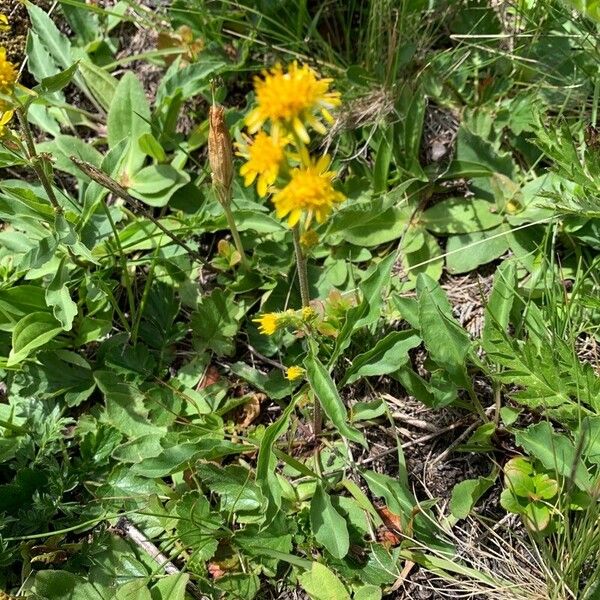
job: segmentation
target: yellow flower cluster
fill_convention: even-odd
[[[18,73],[14,64],[7,59],[5,47],[0,47],[0,93],[4,96],[11,96],[13,89],[18,77]],[[8,109],[10,108],[7,101],[0,98],[0,137],[4,132],[5,125],[12,119],[13,111]],[[0,31],[6,31],[9,27],[8,19],[5,14],[0,13]]]
[[[314,219],[321,224],[330,214],[336,204],[344,201],[345,196],[334,188],[333,183],[336,173],[328,170],[331,162],[329,157],[325,155],[315,160],[310,155],[306,145],[310,143],[309,129],[322,135],[327,133],[326,124],[334,121],[329,111],[340,104],[340,94],[330,90],[331,79],[318,77],[315,71],[307,65],[299,65],[295,62],[285,68],[279,65],[263,72],[262,77],[256,77],[254,83],[257,105],[250,111],[245,120],[248,132],[255,137],[246,137],[238,146],[238,154],[247,160],[240,170],[246,187],[256,182],[258,194],[263,197],[270,191],[277,216],[288,221],[290,227],[300,226],[306,236]]]
[[[297,311],[289,309],[283,312],[279,312],[265,313],[252,320],[258,325],[259,332],[265,335],[272,335],[281,330],[287,327],[291,327],[298,329],[304,324],[310,323],[316,318],[317,314],[312,307],[305,307]]]

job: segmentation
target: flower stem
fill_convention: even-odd
[[[222,205],[235,246],[241,258],[241,264],[245,271],[250,269],[250,265],[244,250],[231,208],[229,203],[224,203],[223,201]]]
[[[299,226],[297,224],[292,230],[297,269],[300,290],[303,307],[310,307],[310,296],[308,283],[307,262],[300,240]],[[314,403],[313,424],[313,432],[316,438],[321,432],[323,419],[321,406],[319,400],[315,397]]]

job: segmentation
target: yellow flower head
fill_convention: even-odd
[[[262,198],[266,195],[268,187],[276,181],[281,164],[284,158],[284,149],[289,141],[284,137],[274,138],[261,130],[248,144],[237,144],[238,148],[237,154],[248,160],[240,169],[240,173],[244,178],[244,184],[249,187],[257,177],[257,192]]]
[[[259,332],[265,335],[272,335],[276,332],[278,328],[281,323],[281,315],[278,313],[266,313],[255,319],[252,320],[259,324]]]
[[[288,217],[288,223],[290,227],[296,226],[304,211],[307,215],[306,225],[308,226],[314,216],[319,223],[323,222],[331,212],[335,204],[343,202],[346,198],[342,193],[334,189],[332,183],[336,173],[327,170],[330,163],[329,157],[325,155],[316,162],[307,167],[294,168],[291,172],[291,181],[273,196],[273,201],[278,219]]]
[[[0,13],[0,31],[6,31],[10,30],[10,27],[8,18],[4,13]]]
[[[282,127],[286,130],[295,132],[304,143],[308,143],[310,139],[306,129],[307,124],[321,134],[327,133],[324,124],[316,117],[319,112],[329,123],[333,120],[329,112],[330,109],[340,104],[340,93],[328,91],[332,80],[327,78],[319,79],[316,73],[307,65],[298,66],[295,61],[285,71],[279,63],[269,71],[263,71],[263,78],[255,77],[254,83],[257,105],[247,116],[245,121],[249,131],[253,133],[259,130],[266,121],[270,121],[275,131]]]
[[[294,381],[302,377],[303,377],[305,370],[301,367],[295,365],[290,367],[286,371],[286,378],[290,381]]]
[[[18,76],[15,67],[6,57],[6,49],[0,46],[0,92],[5,93],[9,92],[15,83]]]
[[[301,316],[303,321],[307,321],[311,320],[316,316],[316,312],[313,308],[309,306],[310,307],[305,307],[301,309]]]
[[[13,116],[13,111],[5,111],[7,112],[0,113],[0,136],[4,135],[5,126],[11,119]]]

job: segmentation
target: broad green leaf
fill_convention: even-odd
[[[166,154],[160,143],[158,141],[151,133],[141,135],[138,142],[141,150],[146,154],[158,162],[165,162],[166,158]]]
[[[582,490],[589,490],[591,486],[591,480],[588,472],[583,462],[577,452],[573,442],[566,435],[556,433],[549,422],[544,421],[529,427],[523,431],[518,431],[515,436],[516,443],[525,449],[527,453],[536,458],[548,469],[554,470],[560,475],[573,481]]]
[[[149,418],[149,412],[144,403],[144,397],[140,390],[132,384],[120,380],[113,372],[107,370],[94,372],[94,378],[105,399],[106,409],[104,419],[126,436],[135,438],[145,435],[161,435],[165,431],[153,424]]]
[[[161,577],[153,587],[150,590],[152,600],[185,600],[186,592],[186,586],[189,581],[189,575],[186,573],[175,573],[165,577]]]
[[[114,597],[114,589],[91,583],[84,578],[71,572],[58,570],[44,570],[35,574],[33,589],[37,597],[47,600],[109,600]]]
[[[453,489],[449,507],[452,514],[456,519],[465,519],[471,512],[478,501],[496,481],[496,475],[486,477],[479,477],[475,479],[467,479],[455,485]]]
[[[446,265],[449,272],[453,274],[467,273],[500,257],[508,251],[509,247],[508,239],[505,233],[508,229],[506,225],[491,230],[449,236],[446,247]]]
[[[325,566],[314,561],[310,570],[303,573],[298,577],[301,585],[308,594],[311,600],[350,600],[350,595],[339,578],[329,569]]]
[[[347,525],[345,520],[338,512],[333,505],[329,496],[320,483],[318,484],[311,502],[310,509],[310,515],[311,527],[317,541],[325,547],[330,554],[339,559],[344,558],[348,552],[349,548],[349,537]]]
[[[52,315],[47,312],[34,312],[26,315],[18,322],[13,331],[12,338],[12,348],[7,362],[7,366],[15,366],[24,360],[39,348],[44,346],[60,333],[62,329],[61,325]]]
[[[222,511],[240,513],[257,511],[265,505],[265,499],[249,470],[239,465],[228,465],[225,469],[212,464],[201,464],[196,469],[197,475],[212,492],[218,494]]]
[[[178,170],[170,165],[162,164],[156,164],[144,168],[137,172],[131,179],[131,186],[128,190],[132,196],[153,207],[161,207],[166,205],[173,194],[179,189],[189,183],[189,176],[186,172]]]
[[[45,47],[56,64],[63,69],[68,69],[74,62],[71,49],[71,45],[67,37],[60,33],[60,32],[45,10],[27,1],[26,5],[31,23],[32,30],[39,36],[40,40]]]
[[[84,59],[79,62],[79,70],[87,88],[99,104],[105,111],[109,111],[114,96],[118,85],[118,80],[104,69],[99,67],[89,60]]]
[[[304,362],[306,373],[310,386],[328,418],[329,418],[340,434],[350,440],[367,447],[366,440],[361,432],[347,423],[349,421],[346,409],[339,395],[335,385],[329,374],[324,366],[316,356],[309,354]]]
[[[160,437],[153,434],[147,434],[131,440],[119,446],[113,451],[112,456],[115,460],[125,463],[140,463],[146,458],[158,456],[163,450],[160,441]]]
[[[78,312],[77,304],[72,300],[69,289],[66,284],[69,282],[69,272],[66,263],[66,256],[61,261],[59,266],[55,274],[46,291],[46,299],[48,306],[52,307],[54,316],[61,323],[64,330],[69,332],[72,328],[73,320]]]
[[[388,374],[396,371],[409,360],[408,351],[421,343],[421,338],[412,330],[391,333],[379,340],[371,350],[357,356],[347,370],[340,386],[350,384],[362,377]]]
[[[595,464],[600,465],[600,416],[585,417],[578,428],[577,435],[578,443],[580,443],[582,448],[582,456],[590,462]]]
[[[457,141],[457,145],[456,156],[457,160],[462,161],[481,164],[491,169],[492,171],[500,173],[511,179],[514,179],[515,173],[515,165],[510,154],[496,151],[491,143],[462,126],[459,130]]]
[[[381,600],[382,596],[382,591],[379,586],[371,585],[364,585],[358,588],[357,588],[353,595],[353,600]]]
[[[217,550],[218,542],[216,534],[222,524],[220,516],[212,512],[210,504],[206,498],[197,491],[186,493],[176,506],[176,512],[179,518],[177,525],[177,532],[182,543],[186,546],[192,548],[194,559],[205,561],[210,559]]]
[[[129,180],[143,164],[145,155],[139,148],[138,140],[143,134],[151,132],[150,119],[150,110],[144,90],[139,80],[131,71],[127,71],[118,84],[111,104],[107,119],[107,136],[109,148],[113,148],[125,139],[129,141],[123,175]]]
[[[465,362],[470,349],[471,343],[468,335],[453,318],[450,305],[440,285],[424,274],[420,274],[417,280],[417,289],[419,308],[420,333],[432,358],[451,374],[453,381],[459,385],[464,385],[466,380],[466,371]]]
[[[503,217],[494,211],[496,207],[494,203],[484,200],[468,198],[451,198],[437,203],[428,209],[421,215],[420,220],[429,231],[444,234],[461,234],[477,232],[497,227],[502,223]]]
[[[220,355],[230,355],[234,349],[234,339],[238,329],[238,324],[236,319],[237,307],[231,294],[225,294],[220,288],[216,288],[209,296],[203,298],[196,311],[192,314],[191,325],[194,337],[200,349],[209,349]]]

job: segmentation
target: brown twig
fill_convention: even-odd
[[[89,163],[80,159],[75,156],[69,156],[70,160],[85,174],[91,179],[111,192],[123,200],[141,214],[148,219],[161,231],[175,243],[184,249],[192,257],[201,263],[205,266],[210,267],[209,263],[198,252],[194,250],[183,240],[178,236],[169,230],[145,208],[141,202],[131,196],[119,183],[102,171]]]

